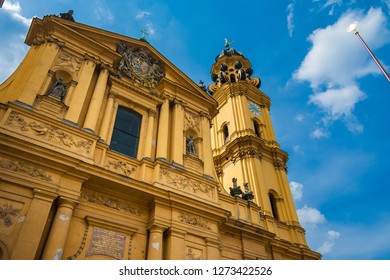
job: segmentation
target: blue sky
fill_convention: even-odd
[[[73,8],[75,21],[140,39],[142,28],[148,31],[148,41],[195,82],[204,81],[207,86],[211,83],[210,70],[215,58],[224,47],[224,37],[235,42],[232,46],[250,60],[256,76],[262,80],[261,88],[272,100],[271,114],[278,141],[283,149],[289,153],[288,176],[301,223],[305,227],[309,244],[312,249],[322,253],[324,259],[390,259],[390,166],[389,162],[390,148],[390,84],[382,74],[355,35],[346,31],[352,21],[358,21],[358,30],[385,68],[390,72],[390,0],[356,0],[214,1],[164,1],[64,0],[48,1],[6,0],[0,12],[0,83],[14,71],[29,48],[23,43],[32,17],[63,13]]]

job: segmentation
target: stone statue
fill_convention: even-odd
[[[51,88],[47,93],[47,95],[59,100],[62,101],[65,95],[66,91],[66,85],[64,82],[63,78],[62,77],[57,80],[56,81]]]
[[[192,136],[190,134],[190,136],[186,138],[186,150],[187,154],[193,154],[195,155],[196,153],[194,140]]]
[[[229,50],[231,45],[235,42],[233,41],[229,42],[227,38],[224,38],[225,42],[225,49]]]
[[[75,11],[71,10],[70,10],[66,13],[60,13],[60,17],[63,19],[69,20],[74,22],[75,21],[73,17],[73,12]]]

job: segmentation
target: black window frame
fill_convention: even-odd
[[[113,132],[111,138],[110,149],[114,151],[128,156],[133,158],[137,158],[138,148],[140,139],[140,135],[142,122],[142,115],[135,111],[130,109],[123,106],[118,106],[117,112],[114,124]]]

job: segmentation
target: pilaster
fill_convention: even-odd
[[[145,144],[144,154],[144,158],[148,158],[151,159],[152,157],[153,148],[156,146],[153,138],[155,119],[157,113],[154,109],[150,108],[148,112],[148,117],[147,130]]]
[[[87,129],[89,129],[95,132],[97,123],[103,100],[106,88],[109,75],[109,71],[105,66],[101,65],[101,67],[97,82],[95,86],[91,101],[90,102],[87,113],[84,123],[83,127]]]
[[[172,140],[171,142],[172,144],[170,148],[171,150],[171,160],[178,164],[183,165],[183,158],[184,142],[184,138],[181,132],[183,131],[184,127],[184,107],[183,109],[184,104],[177,100],[173,100],[172,127]]]
[[[50,193],[46,192],[40,189],[34,189],[34,196],[19,235],[18,239],[14,248],[11,255],[11,260],[32,260],[37,258],[37,251],[42,238],[43,231],[44,231],[53,201],[57,195]]]
[[[95,61],[90,58],[87,55],[82,66],[77,86],[76,85],[71,101],[70,99],[68,104],[69,108],[65,118],[66,119],[74,123],[79,123],[80,116],[83,109],[85,105],[89,87],[93,76],[96,65]]]
[[[159,122],[158,131],[157,147],[156,156],[157,159],[161,158],[162,159],[167,159],[168,157],[168,148],[169,126],[169,117],[170,113],[169,104],[169,100],[170,99],[166,98],[160,108]]]

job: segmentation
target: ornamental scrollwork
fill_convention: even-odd
[[[63,51],[64,52],[61,52],[56,62],[56,65],[54,66],[61,67],[69,72],[75,74],[77,77],[83,60],[67,52]]]
[[[199,133],[200,133],[200,124],[201,120],[199,115],[197,114],[186,111],[185,112],[185,117],[184,130],[186,131],[190,128]]]
[[[136,171],[136,168],[132,165],[120,160],[108,160],[106,164],[105,163],[105,167],[112,171],[120,174],[129,177]]]
[[[13,225],[14,219],[19,213],[21,209],[14,209],[13,206],[7,203],[8,204],[5,204],[1,207],[0,205],[0,225],[2,225],[6,227],[9,227]]]

